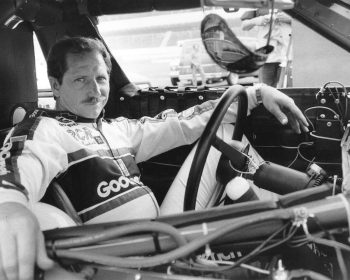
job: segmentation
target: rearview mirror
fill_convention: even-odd
[[[201,37],[206,50],[211,58],[220,66],[228,71],[240,74],[243,73],[250,73],[260,68],[266,61],[269,53],[273,52],[273,46],[267,45],[253,52],[242,43],[235,35],[227,24],[225,20],[216,14],[209,14],[202,20],[201,27]]]

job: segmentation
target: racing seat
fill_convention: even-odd
[[[10,118],[10,123],[12,126],[1,129],[0,130],[0,147],[2,146],[5,139],[7,135],[14,126],[23,120],[27,111],[26,109],[21,106],[17,106],[11,113]]]
[[[78,225],[82,225],[83,223],[77,212],[74,207],[64,190],[56,180],[53,180],[49,186],[46,193],[44,198],[43,201],[54,206],[58,208],[64,212],[70,217],[72,218],[74,222]]]

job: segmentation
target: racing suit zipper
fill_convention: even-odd
[[[106,143],[111,154],[114,160],[116,159],[116,158],[115,154],[114,154],[112,149],[107,139],[100,128],[101,124],[95,123],[93,123],[93,127],[98,131],[103,138]],[[96,128],[95,126],[96,124]]]
[[[123,161],[117,158],[110,145],[107,139],[100,128],[100,125],[96,123],[96,127],[93,125],[95,128],[103,138],[106,143],[111,154],[113,158],[113,162],[117,165],[119,169],[122,173],[125,176],[129,176],[130,174],[125,166]],[[118,151],[116,151],[118,154],[117,156],[119,156],[119,154]]]

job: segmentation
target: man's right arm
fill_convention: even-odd
[[[42,269],[46,269],[52,266],[52,262],[47,256],[45,250],[43,234],[40,230],[38,220],[30,209],[30,205],[37,202],[45,192],[47,186],[52,179],[64,166],[64,153],[63,149],[59,147],[55,133],[51,131],[49,125],[41,127],[38,120],[30,120],[25,123],[19,125],[7,139],[6,143],[0,150],[0,279],[33,279],[33,272],[35,264]]]

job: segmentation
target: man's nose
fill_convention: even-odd
[[[90,87],[91,93],[95,96],[101,96],[101,92],[100,87],[97,81],[96,80],[92,80],[91,83]]]

